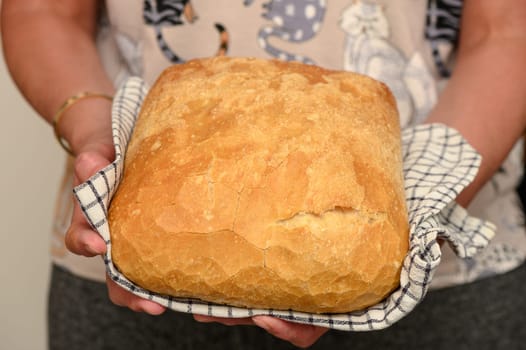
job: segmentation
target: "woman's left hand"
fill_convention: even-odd
[[[324,334],[328,331],[328,329],[316,326],[294,323],[269,316],[256,316],[249,318],[233,319],[235,318],[222,318],[198,315],[194,315],[194,319],[200,322],[217,322],[228,326],[243,325],[255,325],[261,327],[269,333],[276,337],[287,341],[298,347],[307,348],[313,344]]]

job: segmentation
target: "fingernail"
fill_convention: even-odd
[[[105,245],[95,244],[97,245],[90,244],[92,245],[87,245],[87,249],[93,254],[98,255],[102,255],[106,253],[106,247]]]
[[[102,253],[100,252],[99,252],[92,246],[88,244],[85,245],[85,250],[89,253],[95,255],[99,255]]]
[[[158,315],[162,314],[165,310],[165,308],[163,306],[156,303],[150,302],[143,304],[143,311],[151,315]]]

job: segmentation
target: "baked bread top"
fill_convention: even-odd
[[[370,78],[348,72],[332,71],[305,64],[258,59],[217,57],[192,61],[166,69],[151,89],[142,107],[126,155],[124,176],[110,206],[109,215],[113,260],[120,271],[138,285],[156,292],[242,307],[284,309],[320,313],[337,313],[353,311],[379,302],[398,285],[401,265],[408,248],[408,226],[403,183],[399,120],[394,98],[385,85]]]

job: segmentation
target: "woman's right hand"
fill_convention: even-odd
[[[78,106],[72,107],[68,114],[63,116],[64,125],[60,125],[65,129],[72,126],[67,123],[74,124],[74,129],[82,132],[70,133],[72,150],[76,154],[74,169],[74,187],[86,181],[93,175],[111,163],[115,157],[111,134],[110,113],[110,101],[88,99],[78,102]],[[66,247],[74,254],[90,257],[104,254],[107,250],[104,240],[88,223],[76,199],[71,222],[65,237]],[[109,298],[114,304],[132,309],[138,312],[144,312],[154,315],[163,313],[165,308],[157,303],[141,298],[122,288],[108,276],[106,280]]]
[[[66,235],[66,245],[68,249],[75,254],[90,257],[106,253],[106,246],[104,241],[99,234],[92,229],[83,214],[78,203],[75,201],[73,214],[70,226]],[[165,308],[157,303],[141,298],[122,288],[118,285],[108,276],[106,280],[109,298],[114,304],[125,307],[138,312],[145,312],[149,314],[156,315],[163,313]],[[112,152],[104,151],[104,147],[100,147],[100,151],[91,151],[82,152],[76,157],[75,164],[74,185],[77,185],[85,181],[99,170],[110,164]]]

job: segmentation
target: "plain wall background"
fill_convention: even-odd
[[[0,241],[0,348],[12,350],[43,350],[47,348],[46,327],[46,302],[50,267],[49,250],[51,223],[55,194],[61,177],[65,155],[54,139],[51,127],[38,117],[16,89],[6,69],[3,55],[1,55],[0,70],[0,192],[1,196],[0,209],[1,230]]]

